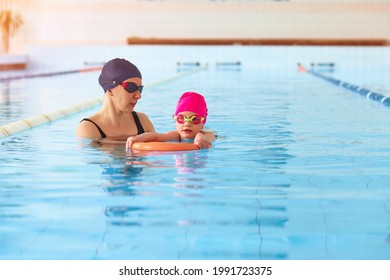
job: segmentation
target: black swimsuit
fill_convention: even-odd
[[[138,135],[143,133],[145,132],[140,121],[138,116],[136,112],[134,110],[132,113],[133,118],[137,127],[138,132],[137,133]],[[87,118],[85,118],[80,121],[80,122],[84,121],[88,121],[94,124],[98,130],[101,135],[101,138],[105,138],[107,137],[103,130],[93,121]]]

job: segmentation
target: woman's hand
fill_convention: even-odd
[[[197,133],[196,137],[195,135],[194,144],[198,146],[199,146],[200,149],[210,148],[211,146],[211,144],[203,133]]]
[[[127,150],[131,150],[133,143],[138,142],[136,138],[138,137],[136,136],[130,136],[132,137],[128,137],[126,143],[126,148]]]

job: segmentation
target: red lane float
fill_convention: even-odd
[[[132,144],[132,150],[151,151],[182,151],[199,150],[198,146],[192,143],[174,142],[137,142]]]

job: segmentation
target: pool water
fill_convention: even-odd
[[[98,145],[76,138],[74,132],[78,122],[98,109],[93,109],[1,139],[0,184],[0,259],[11,259],[266,259],[278,260],[323,259],[390,259],[390,222],[389,127],[390,109],[309,74],[296,72],[296,62],[308,62],[316,57],[325,58],[324,50],[303,49],[241,48],[200,49],[204,59],[212,57],[215,50],[242,60],[242,67],[216,68],[212,62],[202,71],[146,89],[136,110],[147,113],[159,132],[175,128],[171,116],[181,92],[192,90],[204,94],[209,108],[207,128],[214,130],[218,136],[211,149],[187,152],[149,153],[126,152],[124,145]],[[385,95],[390,96],[388,80],[389,60],[379,60],[381,51],[386,55],[390,49],[352,49],[367,56],[351,63],[344,55],[346,51],[342,48],[329,51],[337,66],[329,75],[353,83],[380,88]],[[64,88],[56,90],[65,95],[74,76],[62,76]],[[86,76],[84,90],[96,80],[92,72]],[[34,91],[39,95],[40,80],[42,89],[48,84],[37,78]],[[277,61],[262,60],[269,55]],[[22,85],[27,88],[27,79]]]

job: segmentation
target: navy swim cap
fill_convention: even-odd
[[[101,85],[105,92],[117,86],[124,81],[130,78],[136,77],[143,78],[138,68],[134,64],[124,59],[116,58],[107,62],[103,67],[101,73],[99,77],[99,84]]]

